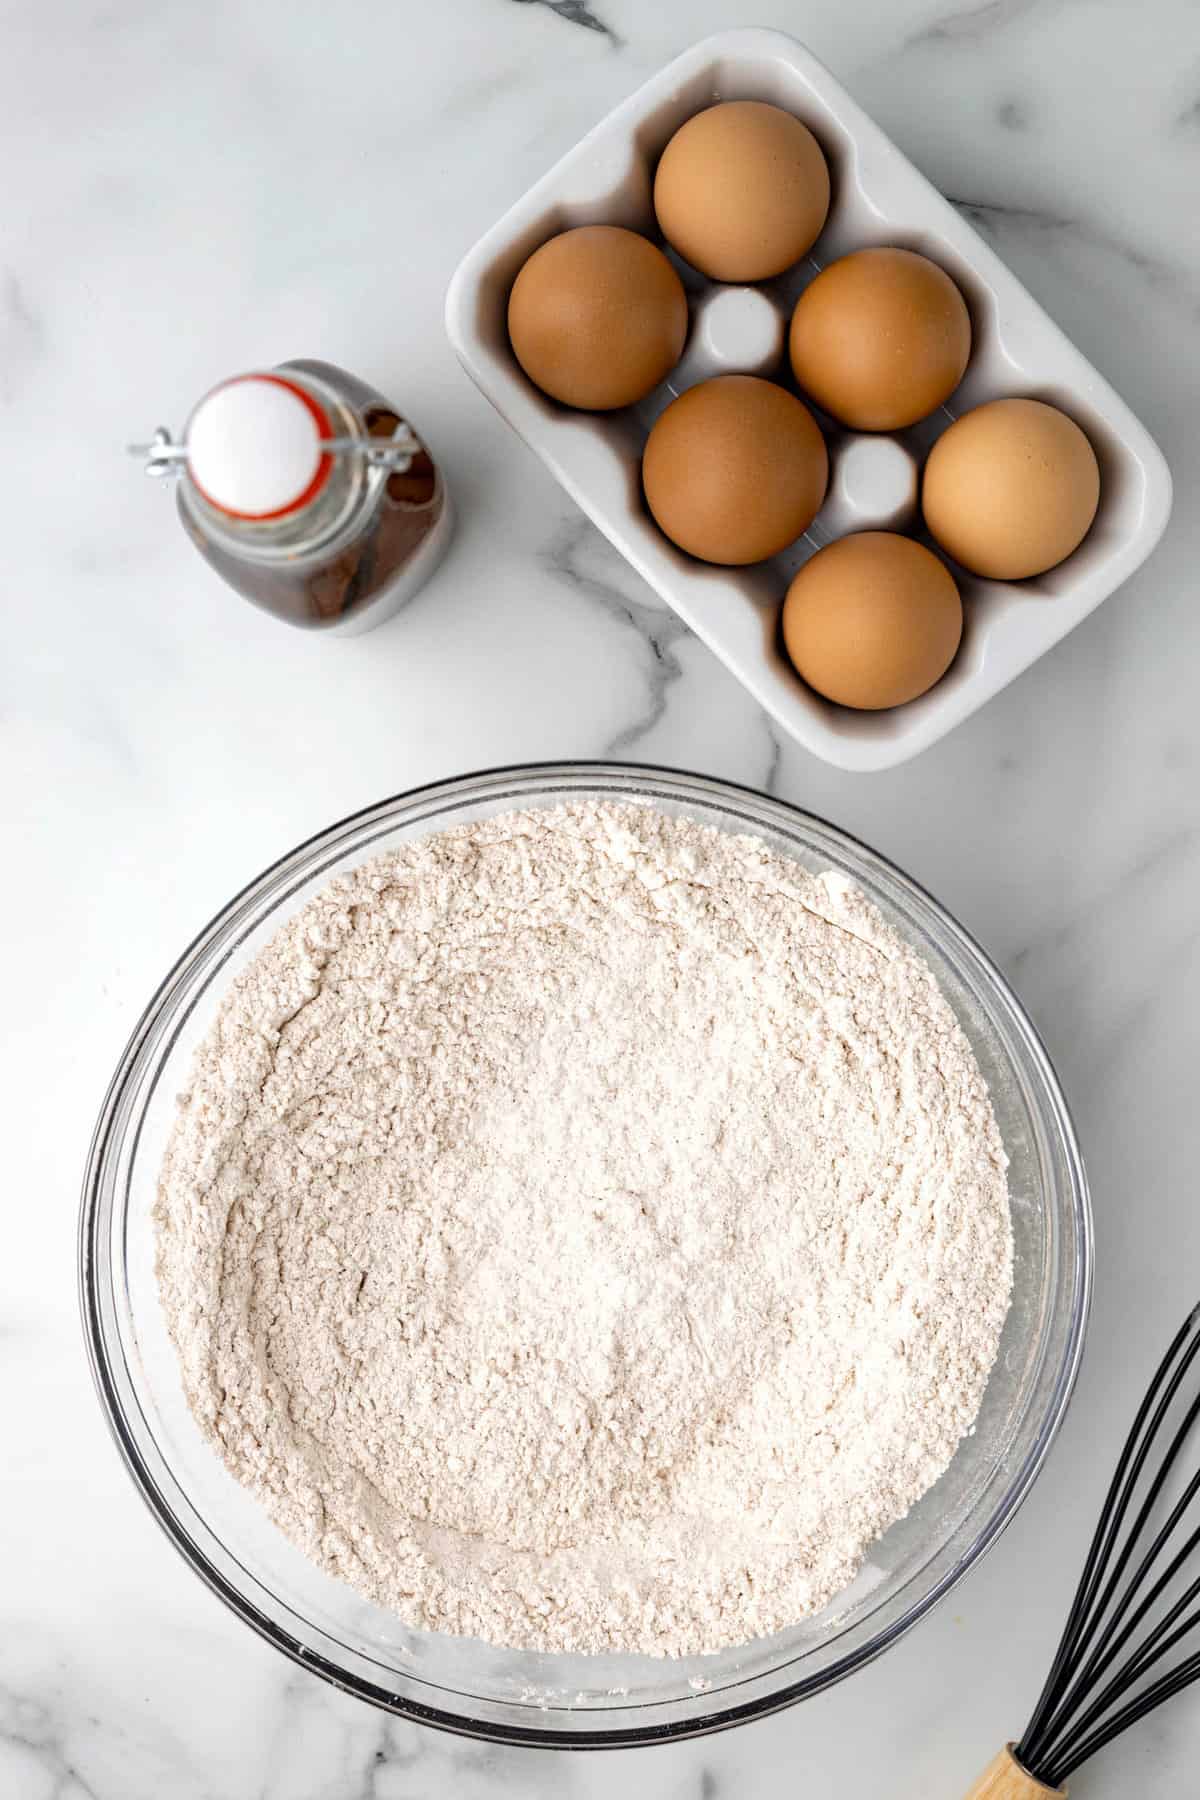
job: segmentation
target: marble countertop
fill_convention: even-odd
[[[1200,607],[1196,510],[1200,384],[1200,62],[1191,0],[1128,9],[1094,0],[759,0],[754,19],[801,35],[922,169],[966,211],[1158,436],[1176,475],[1176,513],[1164,544],[1135,580],[1002,696],[919,760],[883,776],[843,775],[777,739],[747,695],[600,539],[459,373],[440,325],[444,286],[463,249],[583,130],[677,50],[738,16],[716,0],[458,0],[441,6],[277,0],[199,7],[17,1],[0,18],[0,139],[9,176],[0,235],[0,448],[10,560],[0,674],[9,855],[2,884],[3,1085],[10,1151],[0,1263],[0,1796],[5,1800],[530,1800],[544,1796],[720,1800],[723,1795],[955,1798],[1028,1712],[1054,1644],[1118,1433],[1164,1336],[1197,1297],[1196,1074],[1200,1052]],[[1002,1543],[940,1610],[886,1657],[831,1693],[757,1726],[669,1749],[568,1757],[482,1747],[388,1719],[301,1674],[219,1607],[159,1535],[119,1463],[92,1393],[77,1322],[73,1260],[78,1184],[90,1128],[111,1068],[147,996],[186,940],[252,873],[323,824],[386,793],[483,764],[612,755],[696,768],[764,787],[826,815],[891,854],[946,902],[997,956],[1042,1026],[1076,1110],[1094,1187],[1099,1257],[1094,1324],[1077,1400],[1041,1481]],[[119,452],[225,374],[293,355],[320,355],[356,369],[406,405],[440,450],[461,506],[461,533],[439,577],[397,621],[362,639],[334,642],[297,634],[237,601],[189,550],[169,503]],[[1173,1703],[1076,1779],[1079,1800],[1183,1792],[1200,1756],[1200,1691]]]

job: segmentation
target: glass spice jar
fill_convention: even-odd
[[[179,516],[197,549],[229,585],[253,604],[302,629],[348,634],[368,630],[392,616],[425,583],[442,558],[452,531],[452,509],[441,471],[404,416],[372,387],[331,363],[296,359],[269,371],[237,376],[213,389],[194,409],[178,445],[161,429],[151,445],[137,447],[149,474],[177,474]]]

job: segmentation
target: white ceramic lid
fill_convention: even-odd
[[[301,387],[277,374],[253,373],[233,378],[211,391],[194,410],[186,431],[189,473],[198,490],[214,506],[236,517],[261,520],[283,516],[312,501],[328,477],[331,458],[320,446],[334,435],[329,419],[317,401]]]

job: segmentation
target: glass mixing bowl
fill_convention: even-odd
[[[614,764],[565,764],[505,769],[457,779],[393,798],[332,826],[262,873],[203,930],[153,996],[124,1054],[103,1105],[87,1168],[81,1223],[81,1302],[96,1382],[119,1446],[146,1501],[181,1553],[231,1609],[276,1647],[336,1685],[393,1712],[485,1739],[579,1748],[665,1741],[733,1725],[807,1697],[865,1664],[923,1617],[997,1537],[1029,1490],[1064,1414],[1079,1363],[1090,1292],[1092,1237],[1084,1170],[1064,1098],[1035,1028],[995,967],[957,923],[901,871],[844,833],[775,799],[701,776]],[[333,874],[403,840],[505,810],[597,797],[659,807],[729,832],[752,833],[813,871],[832,868],[850,876],[929,963],[976,1051],[1009,1155],[1015,1254],[1014,1298],[977,1426],[937,1485],[874,1545],[859,1579],[826,1610],[777,1636],[713,1655],[673,1660],[624,1655],[574,1656],[504,1652],[475,1641],[414,1630],[316,1569],[278,1533],[204,1442],[185,1404],[155,1287],[151,1213],[162,1152],[193,1053],[231,976]]]

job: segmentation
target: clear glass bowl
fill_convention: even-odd
[[[390,799],[331,827],[265,871],[226,907],[189,947],[148,1005],[113,1078],[90,1150],[81,1217],[81,1300],[95,1379],[119,1446],[146,1501],[185,1558],[234,1612],[277,1647],[335,1685],[396,1713],[482,1738],[545,1746],[588,1747],[665,1741],[729,1726],[790,1704],[842,1678],[884,1650],[928,1612],[997,1537],[1029,1490],[1062,1419],[1080,1359],[1091,1284],[1092,1231],[1084,1171],[1066,1104],[1037,1032],[998,971],[960,926],[908,877],[844,833],[774,799],[701,776],[615,764],[534,765],[468,776]],[[333,874],[403,840],[503,810],[593,797],[649,804],[731,832],[753,833],[814,871],[832,867],[851,877],[930,964],[978,1055],[1009,1155],[1015,1252],[1014,1299],[977,1427],[937,1485],[874,1546],[861,1577],[828,1610],[779,1635],[716,1655],[673,1660],[617,1655],[591,1657],[503,1652],[479,1642],[413,1630],[316,1569],[278,1533],[204,1442],[186,1407],[155,1289],[151,1213],[161,1155],[191,1058],[229,978]]]

